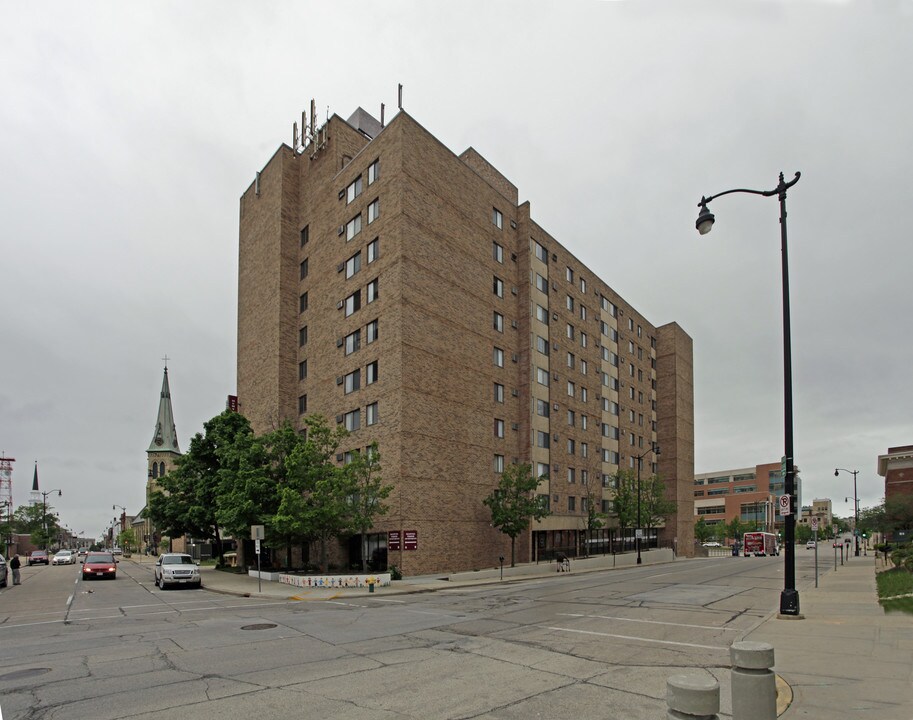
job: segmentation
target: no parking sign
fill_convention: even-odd
[[[790,495],[781,495],[778,499],[779,510],[781,516],[786,516],[791,514],[791,499]]]

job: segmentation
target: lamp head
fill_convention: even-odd
[[[715,220],[714,216],[704,202],[699,205],[701,209],[695,225],[698,232],[702,235],[709,233]]]
[[[839,476],[839,469],[835,469],[834,475],[837,476]]]

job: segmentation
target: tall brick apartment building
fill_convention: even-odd
[[[531,218],[529,202],[518,203],[518,189],[472,148],[457,156],[402,110],[385,127],[360,108],[347,121],[334,114],[305,147],[281,146],[240,199],[238,382],[239,406],[258,433],[317,412],[350,429],[343,453],[378,441],[385,481],[396,487],[371,540],[378,549],[389,544],[389,561],[410,574],[495,566],[509,551],[509,539],[490,526],[490,513],[481,502],[497,484],[499,471],[512,462],[529,462],[546,479],[539,488],[552,513],[517,542],[518,562],[548,556],[551,549],[575,546],[585,525],[588,500],[610,511],[612,472],[634,466],[642,454],[644,478],[656,469],[679,504],[660,537],[688,553],[693,545],[693,403],[691,338],[675,323],[654,326]],[[662,448],[658,458],[649,450],[654,441]]]

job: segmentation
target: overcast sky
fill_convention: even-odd
[[[777,199],[734,194],[714,202],[714,232],[700,237],[694,227],[700,196],[734,188],[773,189],[779,173],[803,175],[788,195],[796,456],[804,483],[803,501],[830,496],[839,516],[852,513],[852,475],[833,476],[835,466],[858,471],[860,505],[875,505],[884,495],[876,457],[894,445],[913,444],[911,293],[913,205],[909,198],[913,143],[913,2],[731,2],[468,1],[452,2],[62,2],[24,3],[0,0],[0,450],[14,458],[14,502],[26,503],[37,458],[42,490],[63,489],[53,502],[65,526],[95,536],[114,518],[113,503],[140,510],[166,352],[181,449],[235,390],[238,199],[315,97],[319,111],[348,116],[359,104],[377,117],[383,101],[391,118],[402,82],[404,108],[456,154],[472,145],[518,187],[537,221],[655,324],[677,321],[694,340],[696,473],[778,461],[783,452],[782,311]]]

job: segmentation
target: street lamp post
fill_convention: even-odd
[[[60,498],[62,495],[62,490],[58,489],[47,491],[39,491],[43,497],[43,512],[42,521],[44,525],[44,535],[45,545],[44,549],[47,550],[49,529],[47,522],[47,496],[56,492]]]
[[[121,533],[126,530],[125,526],[126,518],[126,507],[114,504],[112,507],[112,510],[120,508],[123,512],[119,521]]]
[[[780,208],[781,260],[782,276],[784,359],[784,421],[786,475],[784,493],[790,497],[791,511],[785,518],[785,540],[786,550],[784,572],[784,587],[780,599],[780,614],[799,616],[799,596],[795,583],[795,499],[792,401],[791,346],[789,296],[788,272],[786,191],[798,182],[801,173],[796,172],[793,179],[787,183],[781,171],[777,187],[772,190],[764,191],[745,189],[732,189],[708,197],[704,195],[699,204],[700,210],[695,228],[703,235],[709,232],[715,219],[706,204],[721,196],[734,193],[758,194],[765,197],[778,196]]]
[[[857,489],[857,478],[858,470],[851,471],[846,469],[838,468],[834,472],[835,477],[839,476],[839,472],[842,471],[853,475],[854,481],[854,519],[855,523],[854,532],[855,550],[854,555],[858,557],[860,553],[858,530],[858,515],[859,507]]]
[[[642,535],[641,514],[641,476],[642,458],[651,453],[660,454],[660,449],[657,443],[651,441],[651,448],[640,455],[636,457],[638,470],[637,479],[637,521],[638,527],[636,531]],[[635,537],[636,542],[637,554],[636,564],[642,564],[641,551],[641,537]]]

